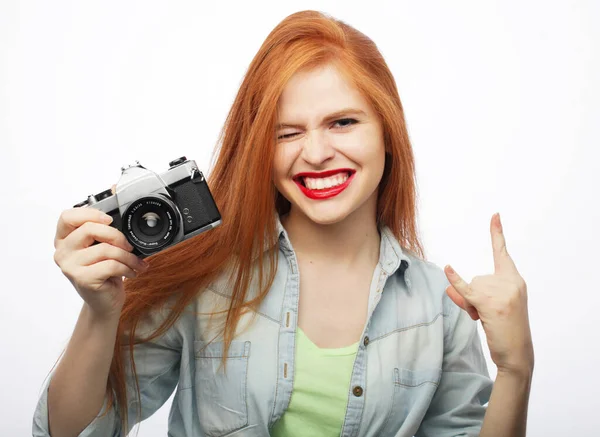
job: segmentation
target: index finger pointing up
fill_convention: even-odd
[[[506,244],[499,213],[493,215],[490,228],[492,243],[495,273],[517,273],[516,267],[506,248]]]

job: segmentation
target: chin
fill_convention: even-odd
[[[337,215],[329,216],[308,216],[309,219],[316,224],[321,225],[332,225],[338,223],[342,221],[347,217],[345,216],[340,216],[338,213]]]
[[[296,206],[297,209],[304,215],[313,222],[320,225],[330,225],[335,224],[341,222],[349,216],[352,211],[344,211],[345,208],[334,208],[336,207],[328,208],[307,208],[307,209]]]

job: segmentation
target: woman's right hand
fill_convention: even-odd
[[[55,249],[54,260],[96,317],[119,317],[124,301],[124,290],[122,277],[133,278],[137,272],[145,271],[148,266],[145,262],[130,252],[133,250],[123,233],[110,225],[112,218],[100,210],[89,207],[78,207],[64,211],[59,218],[54,243]],[[100,244],[93,244],[96,240]]]

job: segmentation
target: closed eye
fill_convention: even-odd
[[[337,120],[332,123],[332,127],[338,129],[343,129],[358,123],[358,120],[351,118],[342,118]],[[281,140],[294,138],[296,136],[301,134],[300,130],[293,132],[288,132],[277,136],[277,140]]]
[[[291,132],[293,133],[288,133],[280,135],[277,138],[278,140],[283,139],[288,139],[293,137],[299,134],[299,132]]]

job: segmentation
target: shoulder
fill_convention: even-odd
[[[442,313],[446,316],[450,315],[454,310],[455,304],[451,301],[446,292],[446,289],[450,284],[441,266],[433,262],[421,258],[406,249],[404,252],[409,261],[409,265],[405,270],[405,279],[408,283],[407,285],[416,292],[427,294],[428,298],[432,299],[441,304]]]
[[[442,267],[435,263],[421,258],[409,251],[405,250],[404,252],[409,261],[409,266],[406,271],[410,271],[411,278],[414,280],[418,280],[423,281],[435,287],[441,287],[445,288],[449,283],[444,272]]]
[[[425,259],[403,245],[388,226],[384,226],[381,231],[382,238],[380,252],[380,263],[383,269],[397,281],[405,283],[409,295],[417,296],[427,299],[433,297],[438,298],[445,294],[445,290],[449,283],[442,268],[436,264]]]

